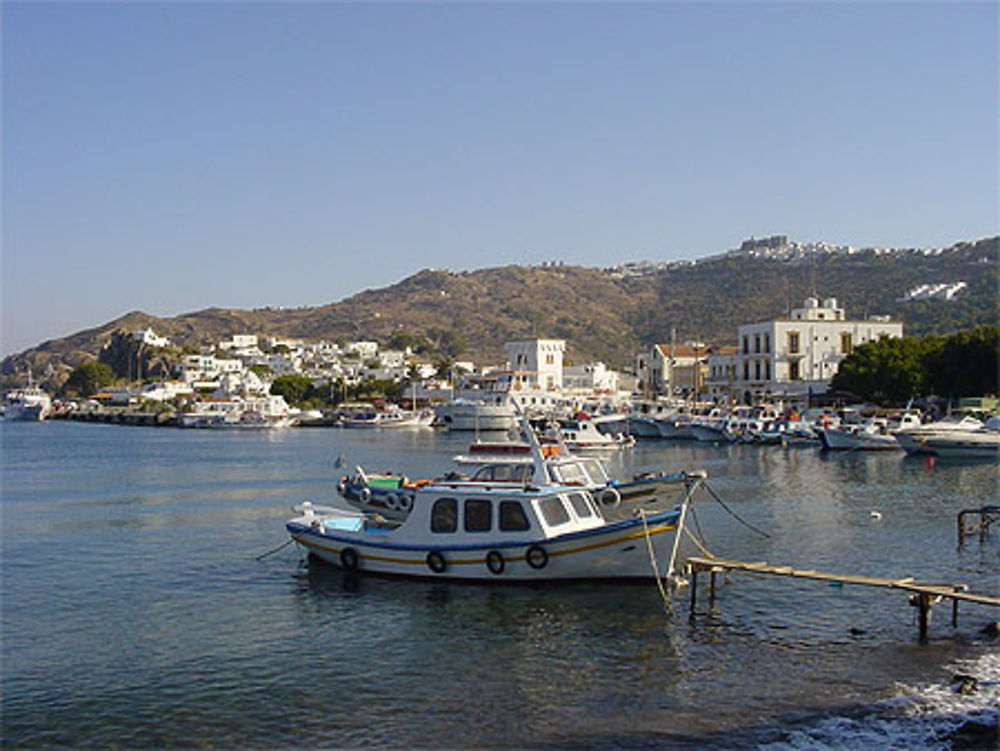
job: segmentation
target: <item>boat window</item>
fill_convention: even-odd
[[[553,496],[539,501],[538,507],[546,524],[550,527],[561,525],[570,521],[569,513],[564,505],[561,497],[557,496]]]
[[[530,523],[526,515],[522,504],[518,501],[501,501],[499,511],[499,525],[501,531],[526,531],[530,529]]]
[[[487,500],[473,500],[472,499],[464,501],[464,528],[465,532],[487,532],[491,530],[492,503]]]
[[[568,496],[574,512],[578,518],[583,519],[591,517],[595,515],[589,503],[585,494],[581,493],[573,493]]]
[[[593,482],[603,482],[607,480],[607,476],[600,462],[592,459],[583,461],[583,465],[585,470]]]
[[[457,511],[458,507],[457,500],[453,498],[441,498],[436,501],[432,507],[431,520],[431,531],[435,533],[448,533],[457,531]]]
[[[587,484],[588,478],[581,465],[576,463],[569,463],[553,467],[553,473],[557,481],[567,485],[574,484]]]

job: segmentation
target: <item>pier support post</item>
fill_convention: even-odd
[[[690,587],[691,591],[690,602],[690,613],[693,617],[695,613],[696,602],[697,580],[698,569],[692,565],[690,575]]]
[[[930,614],[930,595],[921,592],[918,596],[919,618],[919,637],[921,642],[927,641],[928,625]]]
[[[716,590],[716,579],[717,569],[712,567],[710,574],[710,607],[714,607]]]

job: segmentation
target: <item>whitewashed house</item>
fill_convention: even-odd
[[[134,332],[132,336],[133,340],[137,341],[147,346],[158,347],[165,347],[169,345],[170,341],[167,337],[163,337],[156,335],[152,328],[148,328],[142,331]]]
[[[656,344],[649,351],[639,354],[636,359],[636,371],[639,383],[639,390],[647,394],[688,395],[701,392],[706,376],[706,363],[709,353],[709,348],[705,343],[691,341],[680,345]]]
[[[788,397],[825,393],[842,360],[857,346],[884,336],[895,338],[903,336],[902,323],[892,321],[886,316],[871,316],[864,320],[849,320],[835,298],[827,298],[821,302],[816,298],[808,298],[802,308],[793,309],[789,317],[765,322],[740,326],[738,332],[738,358],[735,383],[737,400],[747,402],[764,395]]]
[[[592,392],[617,392],[619,388],[619,372],[608,369],[602,361],[575,366],[564,366],[563,371],[563,388],[568,389]]]

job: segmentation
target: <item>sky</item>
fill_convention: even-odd
[[[691,259],[727,251],[751,236],[786,234],[793,240],[891,247],[939,247],[998,234],[998,4],[994,2],[785,3],[663,2],[154,3],[2,3],[2,355],[102,324],[135,309],[165,317],[207,308],[321,305],[397,282],[424,268],[464,270],[555,261],[600,268],[630,261]]]

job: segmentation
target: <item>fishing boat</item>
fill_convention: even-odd
[[[393,520],[376,513],[317,506],[307,502],[294,507],[296,515],[285,524],[291,538],[311,555],[348,571],[446,580],[526,582],[605,579],[674,579],[680,535],[692,495],[705,479],[705,473],[690,473],[681,486],[684,492],[678,503],[643,510],[624,518],[608,516],[590,491],[577,486],[548,484],[528,485],[450,482],[442,478],[414,489],[412,508],[403,520]]]

